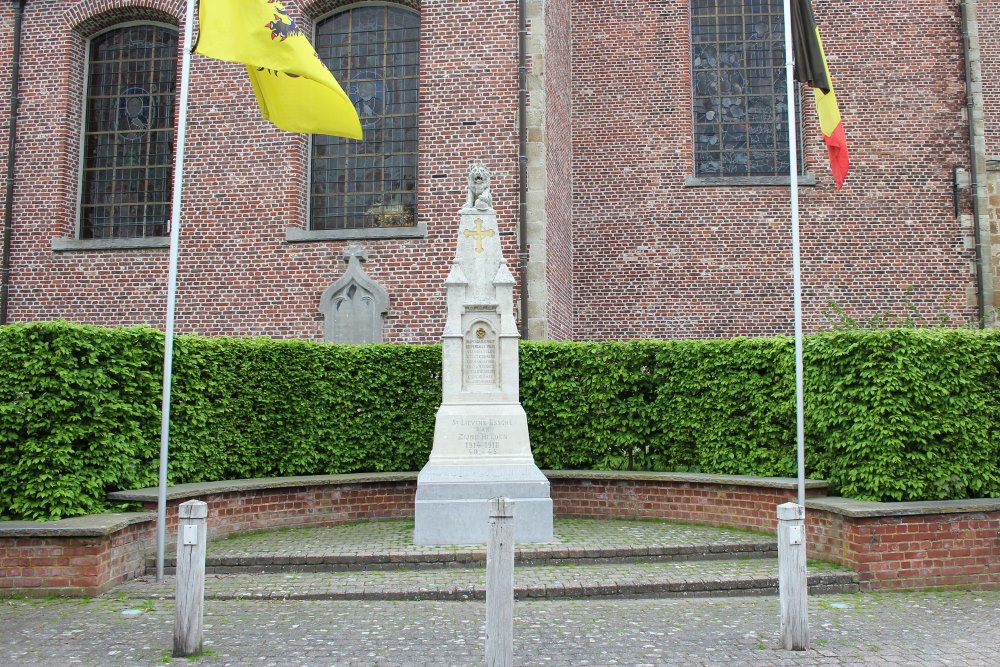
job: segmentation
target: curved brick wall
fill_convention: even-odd
[[[938,587],[992,589],[1000,587],[1000,499],[919,503],[866,503],[822,496],[826,483],[812,480],[807,491],[807,542],[810,556],[843,564],[859,573],[863,589],[922,588]],[[775,533],[776,506],[796,498],[795,480],[688,474],[549,471],[554,508],[558,516],[654,518]],[[177,505],[194,497],[209,503],[208,527],[213,539],[238,531],[338,524],[356,520],[412,517],[417,473],[387,473],[252,480],[183,485],[169,489],[167,537],[175,535]],[[155,513],[149,512],[125,515],[98,515],[48,523],[0,522],[0,592],[94,595],[144,571],[145,557],[155,549]],[[156,510],[156,488],[111,494],[117,500],[142,502],[148,510]]]

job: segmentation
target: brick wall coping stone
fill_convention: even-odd
[[[783,489],[797,489],[797,478],[773,477],[762,477],[697,473],[616,471],[572,470],[546,470],[542,472],[550,479],[583,479],[617,481],[646,481],[728,485]],[[812,491],[825,491],[829,485],[825,480],[806,479],[805,483],[806,489]]]
[[[392,473],[362,473],[281,477],[203,482],[176,485],[167,489],[167,501],[194,498],[203,495],[274,489],[373,483],[416,481],[417,472],[394,472]],[[156,502],[158,498],[158,488],[151,487],[142,489],[108,493],[108,499],[126,502]]]
[[[839,497],[807,498],[806,508],[820,510],[855,518],[944,514],[989,512],[1000,511],[1000,498],[986,498],[940,501],[888,502],[863,501]]]
[[[102,537],[110,535],[132,524],[156,521],[156,512],[133,512],[131,513],[116,513],[79,516],[55,521],[40,522],[28,521],[0,521],[0,537],[6,538],[21,537],[39,538],[44,537]]]
[[[417,472],[393,472],[389,473],[362,473],[279,477],[194,483],[176,485],[167,489],[167,500],[195,498],[201,495],[284,488],[409,481],[416,481]],[[794,489],[798,486],[796,478],[775,478],[694,473],[607,471],[575,470],[547,470],[543,473],[550,479],[573,479],[619,481],[645,481],[748,486],[767,488]],[[121,502],[155,502],[158,496],[158,489],[154,487],[141,489],[113,492],[107,495],[109,499]],[[824,480],[806,480],[806,488],[811,491],[823,491],[829,486]]]

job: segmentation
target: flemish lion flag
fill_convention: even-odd
[[[335,78],[321,61],[307,38],[289,15],[286,6],[291,3],[277,0],[200,0],[200,35],[195,51],[205,56],[246,65],[262,115],[280,129],[291,132],[325,134],[357,139],[363,138],[360,122],[354,106]]]
[[[842,187],[849,170],[849,162],[846,137],[821,40],[809,0],[792,0],[792,34],[795,64],[795,80],[805,83],[813,88],[820,125],[828,151],[834,179],[838,189]]]

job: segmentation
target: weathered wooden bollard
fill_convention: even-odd
[[[486,612],[486,667],[511,667],[513,663],[513,615],[514,595],[513,580],[514,558],[514,503],[506,498],[500,497],[489,500],[489,530],[487,547]]]
[[[805,507],[791,502],[777,506],[778,520],[779,595],[780,611],[780,631],[783,647],[787,650],[807,650],[809,641],[809,630],[808,626],[806,554],[804,530]]]
[[[177,543],[175,609],[173,657],[187,657],[201,654],[203,638],[203,608],[207,533],[206,520],[208,512],[206,503],[193,499],[179,505],[178,539]]]

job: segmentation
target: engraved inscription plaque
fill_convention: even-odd
[[[465,337],[464,352],[464,382],[467,387],[492,387],[498,385],[497,360],[497,341],[496,336],[491,327],[482,321],[472,325]]]
[[[510,429],[513,425],[513,419],[503,417],[489,418],[456,418],[452,420],[452,427],[458,435],[458,440],[464,445],[465,453],[470,456],[497,455],[502,447],[507,445],[510,440]]]

